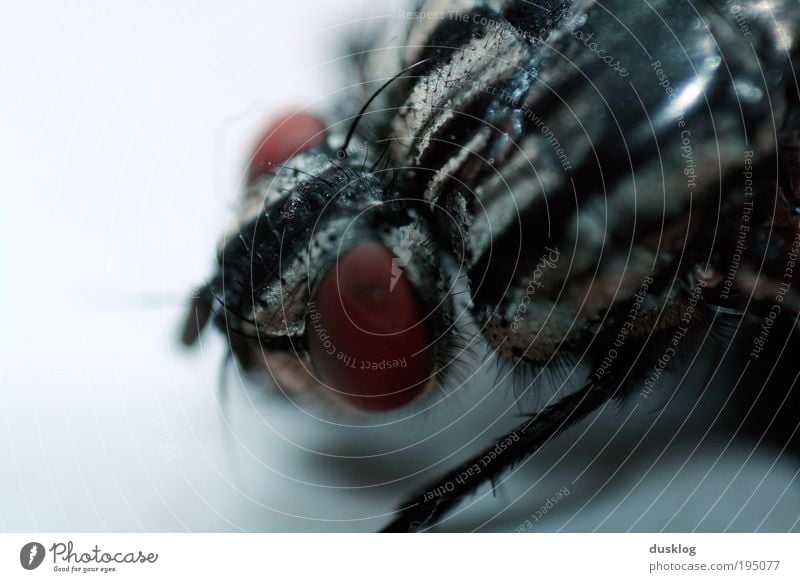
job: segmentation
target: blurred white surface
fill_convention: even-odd
[[[236,197],[238,180],[251,140],[275,112],[320,101],[337,88],[339,42],[346,34],[396,17],[396,10],[363,2],[259,1],[231,3],[29,2],[5,6],[0,21],[0,181],[0,257],[4,276],[0,292],[0,529],[8,531],[278,531],[375,530],[404,493],[490,442],[518,418],[508,386],[488,392],[495,370],[465,386],[442,411],[405,422],[402,427],[350,428],[315,418],[231,374],[225,399],[217,393],[222,340],[208,333],[199,350],[184,352],[175,341],[186,293],[210,272],[213,247]],[[528,463],[492,496],[488,489],[447,527],[473,529],[510,504],[486,529],[515,529],[558,489],[568,484],[573,493],[536,526],[538,530],[651,530],[796,529],[799,503],[796,467],[771,451],[731,448],[720,455],[726,441],[706,440],[696,452],[667,445],[673,435],[664,427],[657,441],[626,457],[650,425],[649,417],[626,421],[627,411],[610,410],[590,432],[576,431]],[[616,434],[612,445],[592,464],[595,454]]]

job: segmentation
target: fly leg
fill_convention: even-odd
[[[626,342],[618,349],[613,351],[613,361],[607,365],[613,338],[619,338],[622,323],[609,328],[600,334],[588,349],[593,371],[585,386],[531,416],[513,430],[499,438],[491,445],[464,463],[418,491],[401,504],[396,517],[384,530],[388,532],[414,532],[428,529],[443,519],[455,506],[485,483],[494,483],[504,472],[535,453],[544,445],[611,401],[622,399],[635,387],[653,363],[652,357],[642,357],[643,346],[638,342]],[[658,341],[672,331],[664,329],[653,334],[654,341]],[[634,334],[648,327],[644,317],[637,325]]]

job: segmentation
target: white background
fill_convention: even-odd
[[[230,371],[224,398],[218,388],[223,341],[209,333],[198,350],[184,351],[175,342],[187,292],[211,272],[214,245],[238,193],[238,179],[252,139],[275,112],[325,101],[343,82],[337,62],[346,34],[362,35],[381,22],[397,22],[396,10],[363,2],[255,1],[234,3],[26,2],[3,6],[0,27],[0,266],[0,531],[371,531],[377,529],[403,494],[487,444],[541,399],[514,406],[511,387],[492,388],[496,365],[463,386],[441,409],[398,422],[368,419],[379,427],[336,426],[352,422],[327,411],[300,410]],[[560,488],[568,486],[572,493],[536,525],[536,530],[797,530],[800,501],[795,465],[769,448],[713,435],[702,439],[708,417],[699,414],[676,434],[674,422],[660,425],[641,440],[661,411],[653,406],[642,414],[616,409],[607,412],[587,431],[579,429],[523,466],[510,480],[444,526],[453,529],[475,529],[503,508],[510,508],[484,529],[514,530]],[[690,394],[675,407],[678,422],[694,401]]]

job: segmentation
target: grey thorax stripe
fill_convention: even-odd
[[[479,258],[516,217],[519,208],[529,205],[542,189],[531,187],[532,180],[537,179],[545,186],[553,185],[557,177],[555,172],[546,171],[553,164],[546,164],[544,174],[538,165],[534,168],[532,160],[542,160],[552,148],[538,136],[517,136],[509,157],[497,172],[486,172],[479,183],[472,180],[474,171],[492,166],[491,149],[503,132],[502,128],[493,126],[486,109],[513,107],[511,96],[506,94],[507,85],[513,77],[527,74],[534,57],[534,49],[519,34],[509,33],[513,28],[506,24],[505,28],[489,29],[483,38],[471,38],[461,47],[446,52],[441,61],[425,76],[418,79],[410,86],[407,96],[392,123],[394,157],[404,165],[432,171],[422,197],[434,203],[447,191],[455,189],[465,198],[467,207],[473,209],[473,222],[470,231],[468,256]],[[454,123],[470,125],[471,131],[465,142],[455,143],[450,128]],[[424,168],[426,159],[436,158],[439,150],[451,152],[437,168]],[[437,26],[456,26],[460,24],[442,20]]]

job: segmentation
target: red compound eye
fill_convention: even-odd
[[[248,178],[251,182],[262,175],[274,170],[274,165],[282,163],[298,153],[312,148],[323,142],[325,138],[325,128],[320,120],[314,116],[307,113],[297,112],[282,116],[265,131],[253,153],[248,169]]]
[[[398,408],[410,402],[424,390],[432,370],[430,339],[423,321],[424,315],[415,292],[391,251],[379,243],[367,242],[356,245],[340,258],[336,266],[324,277],[314,302],[309,307],[308,338],[310,355],[318,378],[351,405],[364,410],[377,411]]]

